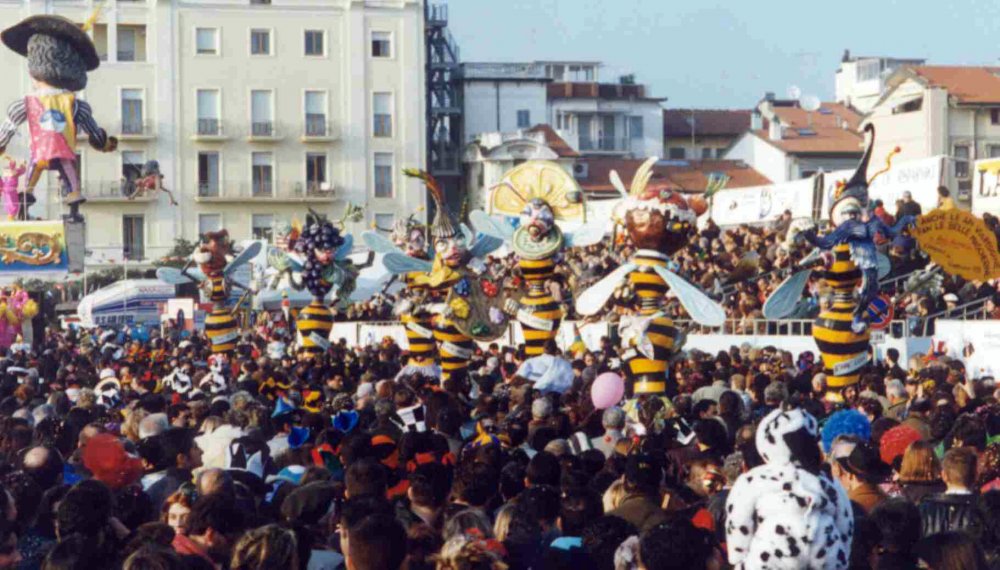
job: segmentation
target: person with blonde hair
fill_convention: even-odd
[[[602,497],[604,512],[609,512],[619,507],[626,495],[625,488],[625,484],[623,478],[619,478],[612,483],[604,493]]]
[[[503,548],[496,540],[486,540],[465,535],[458,535],[447,541],[442,547],[440,552],[434,559],[436,563],[436,570],[506,570],[507,565],[502,558]]]
[[[249,531],[240,538],[233,551],[230,567],[233,570],[261,570],[272,569],[301,570],[298,548],[298,541],[293,531],[276,524],[271,524]]]

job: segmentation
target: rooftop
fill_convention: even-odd
[[[664,125],[664,137],[690,137],[692,133],[692,117],[695,136],[730,136],[742,134],[750,128],[751,110],[699,109],[665,109],[663,113]]]
[[[658,185],[678,191],[690,193],[699,193],[704,191],[708,183],[709,176],[714,173],[721,173],[731,177],[725,188],[737,188],[770,184],[770,180],[741,161],[728,160],[670,161],[663,160],[657,163],[654,167],[650,185]],[[586,178],[577,178],[581,186],[588,194],[599,196],[603,194],[610,197],[619,195],[610,182],[610,171],[616,170],[627,188],[644,159],[625,159],[609,157],[588,157],[579,159],[577,163],[586,163],[588,172]]]
[[[764,128],[752,131],[756,135],[767,142],[790,154],[831,154],[860,155],[862,151],[863,137],[858,131],[861,119],[861,115],[841,103],[823,102],[817,111],[808,112],[796,105],[790,106],[773,106],[771,111],[784,127],[782,139],[772,140],[769,135],[769,123],[765,120]]]
[[[541,133],[546,143],[558,156],[567,158],[572,157],[578,157],[581,155],[569,145],[563,138],[559,136],[551,126],[547,124],[538,124],[527,131],[531,133]]]
[[[463,77],[468,80],[485,79],[490,80],[497,79],[550,81],[545,72],[544,66],[537,63],[509,62],[466,62],[462,64]]]
[[[960,104],[976,105],[981,104],[1000,104],[1000,67],[986,66],[931,66],[921,65],[908,68],[903,72],[910,74],[932,87],[944,88]]]
[[[625,100],[637,100],[661,102],[667,99],[647,96],[644,85],[636,84],[581,82],[552,82],[547,87],[547,99],[571,99],[575,98],[586,99]]]

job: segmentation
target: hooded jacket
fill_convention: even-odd
[[[765,463],[740,476],[728,496],[726,532],[729,562],[739,569],[807,569],[842,570],[848,568],[854,526],[853,513],[846,493],[840,484],[821,471],[817,475],[804,468],[789,443],[797,432],[804,431],[809,442],[816,441],[818,424],[811,415],[800,409],[786,411],[778,409],[771,412],[763,419],[756,433],[756,446]]]

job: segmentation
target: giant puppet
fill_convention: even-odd
[[[384,254],[383,263],[389,272],[399,275],[407,275],[408,282],[427,293],[419,306],[414,305],[412,311],[425,311],[434,315],[432,327],[439,355],[442,377],[446,379],[454,374],[466,371],[475,349],[475,340],[495,338],[496,331],[507,328],[507,317],[499,308],[503,300],[499,287],[488,273],[481,258],[501,246],[503,240],[487,235],[475,234],[467,227],[456,222],[447,206],[442,189],[430,174],[420,170],[406,169],[403,173],[423,181],[430,192],[436,207],[435,217],[429,228],[433,241],[433,261],[427,261],[393,249]]]
[[[205,319],[205,331],[211,345],[211,351],[216,354],[228,354],[235,350],[239,334],[239,330],[235,313],[241,303],[232,308],[228,307],[233,286],[247,293],[251,292],[249,285],[237,282],[234,278],[235,270],[248,262],[259,254],[261,247],[259,242],[254,242],[247,247],[237,256],[232,255],[232,244],[227,230],[223,229],[215,232],[205,232],[187,264],[180,270],[173,268],[159,268],[156,273],[158,279],[171,284],[200,283],[203,295],[212,305],[212,311]]]
[[[43,172],[47,170],[58,172],[63,200],[70,208],[69,220],[80,221],[79,207],[86,199],[81,193],[78,167],[76,159],[77,130],[86,131],[91,147],[102,152],[111,152],[117,148],[117,138],[108,135],[94,120],[90,105],[75,95],[87,86],[87,73],[98,68],[100,61],[96,48],[84,29],[90,22],[83,27],[61,16],[36,14],[1,32],[0,39],[9,49],[26,57],[34,91],[9,106],[7,117],[0,127],[0,154],[4,151],[21,124],[28,122],[31,154],[26,188],[20,196],[19,217],[27,220],[27,209],[35,200],[33,193]]]
[[[470,218],[476,229],[507,241],[517,255],[519,269],[528,289],[523,297],[520,292],[508,293],[510,301],[504,309],[513,313],[520,324],[525,342],[525,355],[540,356],[547,341],[556,338],[564,312],[546,287],[546,282],[553,277],[559,256],[564,247],[591,245],[602,240],[604,221],[582,226],[571,232],[563,232],[555,222],[582,223],[586,221],[586,210],[582,191],[572,176],[557,164],[546,161],[530,161],[512,169],[490,193],[488,214],[479,210],[470,213]]]
[[[631,258],[576,298],[576,311],[583,316],[596,315],[618,287],[625,283],[631,285],[639,301],[636,313],[622,319],[620,332],[625,348],[624,367],[633,394],[654,396],[675,393],[676,387],[668,378],[668,360],[680,347],[681,333],[673,320],[666,315],[666,294],[671,291],[694,322],[705,326],[718,327],[724,325],[725,313],[721,306],[698,289],[668,269],[672,255],[687,245],[695,230],[696,206],[677,193],[666,188],[649,185],[657,158],[650,158],[637,169],[628,193],[624,191],[617,173],[612,172],[612,181],[625,197],[615,211],[615,221],[624,226],[627,235],[636,249]]]

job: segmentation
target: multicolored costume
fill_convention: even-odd
[[[24,164],[19,164],[11,160],[3,171],[3,175],[0,179],[0,191],[3,197],[4,205],[9,220],[15,220],[18,214],[19,208],[18,188],[21,176],[26,172],[26,168]]]

